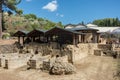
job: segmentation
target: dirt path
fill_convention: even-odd
[[[79,69],[79,74],[82,74],[83,77],[84,75],[83,80],[113,80],[113,73],[115,72],[116,66],[116,60],[110,57],[99,57],[93,56],[91,57],[86,58],[88,59],[84,59],[82,63],[81,63],[83,68],[82,68],[79,67],[78,71]],[[86,66],[86,68],[83,67]]]
[[[116,61],[118,61],[114,59],[109,57],[100,57],[94,56],[90,56],[77,62],[76,63],[77,73],[76,73],[72,75],[60,75],[62,76],[56,75],[49,75],[48,73],[40,71],[41,70],[36,70],[22,71],[16,70],[18,71],[10,71],[0,70],[0,80],[114,80],[113,78],[113,74],[116,68]]]
[[[0,80],[26,80],[24,79],[23,78],[19,76],[15,73],[12,71],[0,69]]]

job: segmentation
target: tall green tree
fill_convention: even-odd
[[[11,10],[16,12],[16,14],[19,9],[15,6],[21,2],[21,0],[0,0],[0,39],[2,36],[2,29],[3,25],[2,27],[3,21],[2,23],[3,16],[3,14],[2,16],[4,9],[3,11],[3,7],[6,7]]]

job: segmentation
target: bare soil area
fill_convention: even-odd
[[[117,60],[110,57],[106,57],[100,56],[102,57],[94,56],[89,56],[81,60],[76,62],[74,65],[75,65],[77,69],[75,74],[69,75],[50,75],[46,72],[38,70],[23,70],[19,69],[15,70],[8,70],[0,69],[0,80],[114,80],[113,75],[116,69]]]
[[[0,39],[0,45],[8,45],[9,43],[9,45],[13,44],[18,40],[16,39]]]

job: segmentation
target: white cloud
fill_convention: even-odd
[[[31,0],[25,0],[28,2],[33,1]]]
[[[62,14],[56,13],[56,16],[60,17],[64,17],[64,15]]]
[[[53,12],[56,10],[57,10],[58,5],[56,0],[49,2],[48,4],[42,7],[42,9],[45,9],[50,11]]]

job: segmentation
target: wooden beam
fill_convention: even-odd
[[[23,37],[23,45],[24,43],[24,35]]]
[[[20,36],[18,36],[18,41],[20,44]]]
[[[73,34],[73,45],[75,45],[75,34]]]

